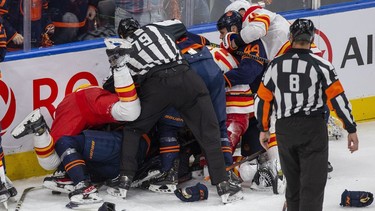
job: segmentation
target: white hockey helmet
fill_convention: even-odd
[[[252,3],[251,5],[251,0],[250,1],[244,0],[234,0],[236,1],[232,1],[232,3],[225,8],[225,13],[229,11],[237,11],[237,12],[242,9],[246,10],[251,7]]]

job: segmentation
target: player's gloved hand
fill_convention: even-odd
[[[374,200],[373,195],[371,192],[359,191],[350,191],[346,190],[342,193],[341,197],[341,201],[340,205],[346,207],[365,207],[370,205],[373,201]]]
[[[208,190],[206,186],[200,183],[198,183],[194,186],[185,188],[186,189],[179,189],[175,190],[175,194],[181,201],[188,202],[192,202],[196,201],[205,200],[208,198]]]
[[[222,40],[223,47],[229,51],[233,51],[237,49],[238,48],[235,44],[233,40],[238,36],[240,36],[236,33],[232,32],[228,32],[224,37]]]
[[[113,68],[117,68],[121,67],[125,65],[127,61],[126,59],[127,57],[126,52],[127,54],[127,49],[122,48],[118,47],[110,49],[106,49],[106,54],[107,54],[110,65]]]

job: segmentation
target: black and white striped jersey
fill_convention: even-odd
[[[129,67],[131,75],[144,75],[152,68],[159,65],[167,64],[171,62],[177,61],[182,59],[180,52],[175,43],[173,36],[168,33],[164,30],[159,28],[154,25],[146,25],[135,31],[134,34],[128,37],[127,40],[131,42],[133,50],[129,55],[130,59],[127,65]]]
[[[258,90],[255,102],[256,115],[259,123],[259,128],[263,131],[268,131],[269,127],[269,118],[274,108],[277,120],[278,119],[300,114],[308,115],[313,112],[323,112],[325,103],[330,109],[335,111],[337,115],[343,123],[345,128],[350,132],[356,132],[356,125],[352,116],[350,103],[344,94],[344,90],[339,80],[332,64],[326,60],[314,54],[310,50],[302,49],[291,49],[284,54],[274,59],[269,65],[263,77],[262,82]]]

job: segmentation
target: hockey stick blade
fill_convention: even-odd
[[[35,190],[43,189],[45,187],[41,186],[37,186],[35,187],[29,187],[25,189],[24,190],[22,193],[21,197],[20,198],[17,203],[15,211],[19,211],[20,210],[23,203],[28,193]]]
[[[70,203],[66,204],[66,208],[72,209],[75,210],[89,210],[91,209],[98,210],[98,208],[102,205],[103,201],[97,202],[98,203],[83,204],[79,204],[72,202],[68,202]]]

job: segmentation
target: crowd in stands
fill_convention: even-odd
[[[175,18],[180,20],[188,26],[216,21],[223,12],[225,7],[232,2],[229,0],[218,1],[202,0],[111,0],[30,0],[30,5],[23,5],[29,1],[17,0],[0,0],[0,13],[7,36],[7,47],[8,51],[22,50],[26,36],[30,30],[30,42],[31,48],[49,47],[50,46],[78,41],[95,39],[102,37],[116,36],[116,23],[124,17],[133,17],[139,21],[142,26],[152,22]],[[29,19],[25,19],[24,14],[30,14],[30,29],[25,29],[24,24]]]

